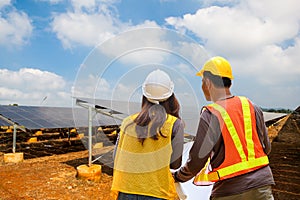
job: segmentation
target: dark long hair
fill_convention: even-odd
[[[125,129],[124,132],[128,126],[134,124],[136,125],[135,129],[137,134],[137,139],[143,144],[146,138],[151,138],[157,141],[159,136],[166,137],[166,136],[162,134],[160,130],[166,120],[166,114],[169,114],[174,116],[180,119],[179,113],[180,109],[180,105],[177,99],[173,93],[168,99],[158,104],[151,103],[144,95],[142,101],[142,106],[141,110],[137,116],[132,123],[128,124]]]

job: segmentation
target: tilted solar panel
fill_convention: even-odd
[[[10,106],[0,105],[0,114],[4,117],[11,120],[19,125],[24,126],[28,129],[53,128],[83,127],[88,127],[88,110],[83,108],[59,107],[50,107],[28,106]],[[93,126],[119,125],[121,122],[110,117],[104,115],[93,113]]]

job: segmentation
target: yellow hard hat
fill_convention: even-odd
[[[205,63],[203,67],[196,75],[199,76],[203,76],[203,72],[206,71],[208,71],[215,75],[223,77],[226,77],[232,80],[233,78],[231,66],[229,62],[224,58],[219,56],[218,56],[210,59]]]

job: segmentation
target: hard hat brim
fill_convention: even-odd
[[[208,72],[210,72],[214,75],[222,77],[230,78],[228,79],[233,80],[234,79],[233,75],[228,75],[222,76],[218,74],[213,73],[210,71]],[[203,69],[196,73],[196,77],[197,76],[203,77],[204,70],[205,71],[207,70]]]
[[[196,77],[197,76],[203,77],[204,69],[202,69],[196,73]]]

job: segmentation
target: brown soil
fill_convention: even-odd
[[[296,200],[300,199],[300,128],[300,112],[287,116],[283,121],[274,124],[273,128],[278,129],[279,132],[272,142],[272,150],[269,158],[276,186],[273,186],[273,190],[274,198],[280,200],[284,199],[292,200]]]
[[[57,199],[61,200],[76,199],[81,199],[110,200],[110,189],[112,180],[111,159],[113,146],[104,147],[103,152],[97,152],[104,155],[96,164],[102,164],[103,168],[100,183],[89,181],[76,179],[76,167],[80,165],[88,163],[88,150],[83,150],[57,155],[38,157],[40,158],[30,158],[29,154],[26,154],[24,162],[15,164],[11,163],[2,164],[0,159],[0,200],[44,200]],[[271,166],[276,184],[273,188],[274,198],[279,200],[284,199],[300,199],[300,119],[299,114],[293,114],[279,121],[269,128],[270,137],[272,141],[272,152],[269,157]],[[29,150],[24,147],[24,151]],[[40,151],[35,151],[32,153],[37,153]]]
[[[0,200],[38,199],[41,200],[57,199],[61,200],[68,199],[88,199],[88,200],[92,199],[107,200],[111,199],[109,194],[112,178],[104,169],[99,184],[91,181],[77,179],[76,176],[77,172],[76,167],[80,165],[88,163],[87,154],[88,156],[88,150],[84,151],[59,155],[49,156],[41,158],[28,159],[21,163],[15,164],[7,164],[0,166]]]

